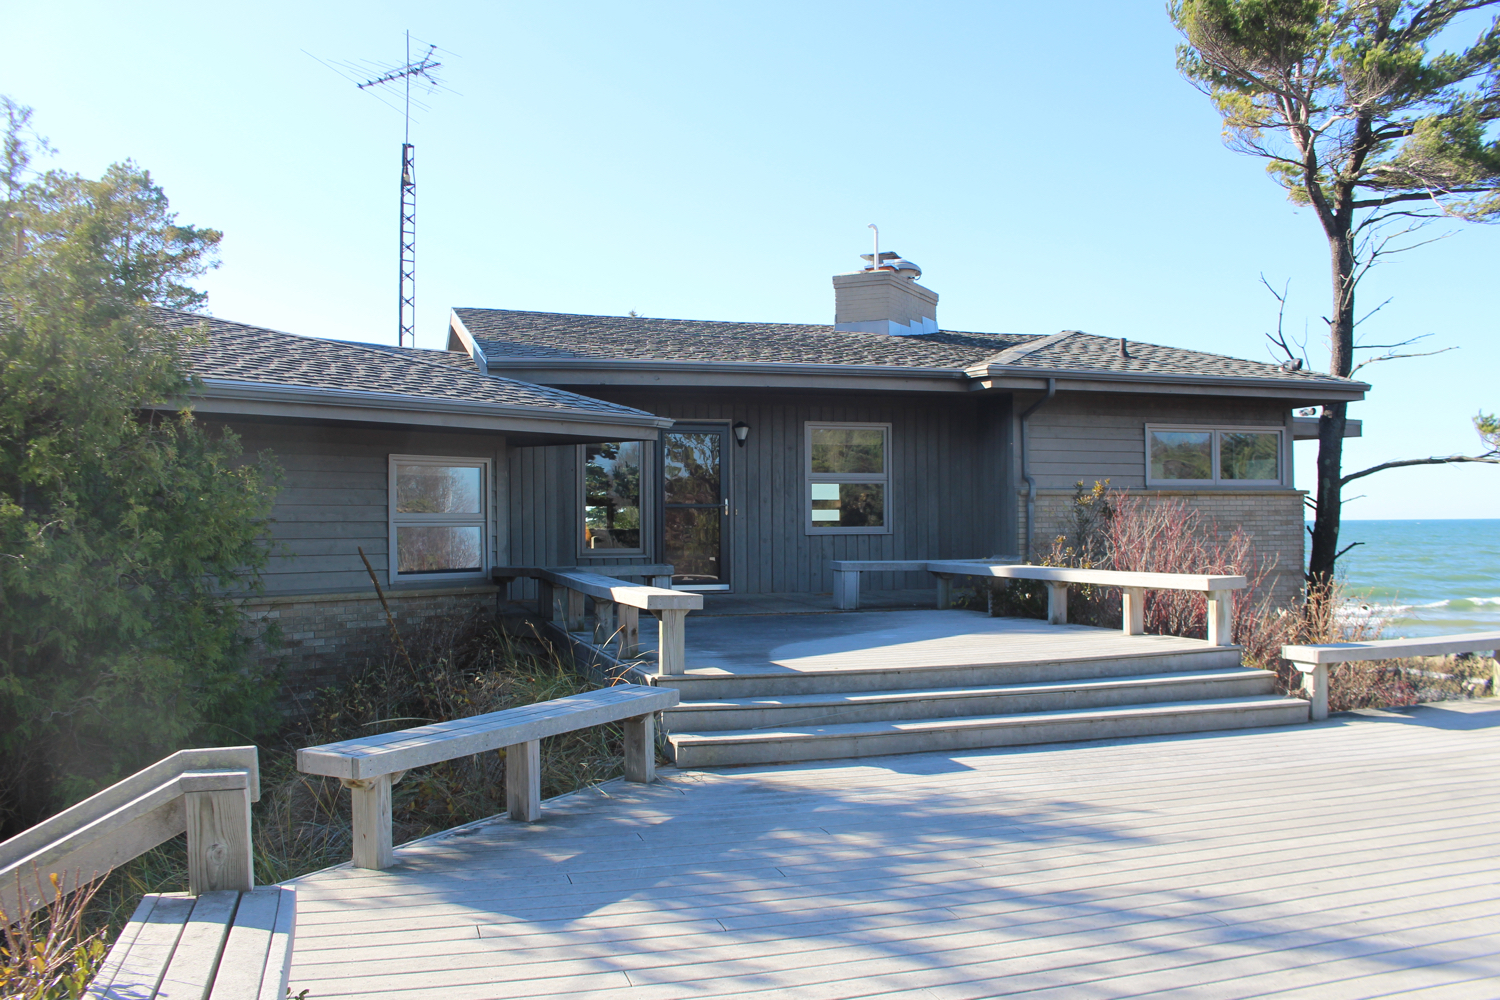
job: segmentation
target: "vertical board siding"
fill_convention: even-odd
[[[730,585],[736,593],[829,592],[833,581],[828,562],[837,559],[954,558],[995,554],[992,539],[1014,534],[1014,525],[1001,523],[1008,510],[996,499],[1007,494],[1006,440],[996,429],[1007,427],[1009,396],[966,397],[817,396],[774,393],[709,395],[701,392],[646,392],[593,388],[590,393],[688,423],[747,423],[751,429],[744,448],[730,441],[726,465],[733,514],[727,530]],[[824,421],[892,424],[889,498],[892,535],[809,535],[804,528],[805,425]],[[515,448],[512,455],[511,553],[517,563],[579,563],[574,536],[580,513],[576,487],[575,449],[568,447]],[[926,574],[872,574],[864,585],[871,589],[927,586]]]
[[[228,423],[238,433],[247,455],[269,451],[284,473],[272,516],[273,555],[262,576],[267,596],[330,592],[357,592],[370,590],[370,580],[358,552],[362,547],[383,586],[389,584],[388,459],[391,453],[490,459],[490,535],[485,547],[498,560],[509,542],[506,443],[503,435],[456,431],[429,431],[236,420]]]

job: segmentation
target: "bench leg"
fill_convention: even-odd
[[[353,836],[353,865],[358,868],[381,870],[388,868],[394,863],[392,830],[391,791],[394,776],[388,774],[366,779],[339,779],[351,792]]]
[[[665,675],[676,675],[685,673],[685,627],[686,609],[664,609],[657,613],[660,620],[658,651],[658,673]]]
[[[1125,635],[1144,635],[1144,616],[1145,588],[1133,587],[1122,588],[1123,622],[1123,631]]]
[[[506,747],[506,771],[505,778],[508,815],[513,821],[534,822],[540,819],[540,741],[534,740]]]
[[[1233,591],[1209,591],[1207,597],[1207,642],[1213,646],[1226,646],[1231,644],[1232,600]]]
[[[618,605],[619,627],[619,658],[623,660],[633,659],[639,655],[639,609],[629,605]]]
[[[1068,583],[1052,583],[1047,583],[1048,591],[1048,623],[1054,625],[1067,624],[1067,613]]]
[[[628,782],[651,783],[655,778],[654,714],[647,714],[624,720],[623,726],[625,742],[624,755],[624,777]]]
[[[537,580],[538,596],[538,615],[544,622],[552,622],[556,618],[555,595],[555,589],[551,583],[545,580]]]
[[[936,586],[937,590],[936,607],[940,610],[950,609],[952,602],[953,578],[951,574],[934,574],[936,578]]]
[[[254,887],[250,821],[249,777],[243,772],[231,772],[239,776],[238,787],[205,787],[184,792],[188,846],[189,890],[194,897],[213,890],[249,891]],[[209,779],[199,785],[232,784],[233,780],[216,782]]]
[[[581,632],[584,627],[584,603],[585,595],[580,591],[564,588],[565,602],[565,630],[570,633]]]
[[[594,632],[594,645],[602,647],[607,645],[615,631],[615,602],[595,599],[594,604],[595,619]]]
[[[835,608],[842,610],[856,610],[859,606],[859,571],[835,570],[833,574],[834,580],[834,590],[833,595]]]
[[[1310,721],[1322,721],[1328,718],[1328,666],[1324,664],[1312,664],[1294,663],[1293,665],[1303,672],[1302,685],[1310,700]]]

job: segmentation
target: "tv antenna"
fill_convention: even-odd
[[[406,62],[393,66],[364,61],[360,63],[323,64],[356,84],[359,89],[373,94],[384,103],[403,114],[405,127],[403,136],[400,184],[400,238],[398,300],[398,346],[416,346],[415,329],[415,246],[416,212],[415,148],[411,140],[412,107],[415,102],[419,111],[428,110],[419,95],[448,89],[432,72],[443,65],[435,58],[440,49],[429,43],[426,52],[417,59],[412,59],[412,36],[406,31]],[[387,97],[400,97],[400,106],[391,103]],[[418,89],[418,99],[414,102],[412,93],[414,84]]]

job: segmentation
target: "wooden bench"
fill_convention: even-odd
[[[703,608],[702,594],[624,583],[618,578],[585,571],[539,569],[535,577],[539,583],[539,613],[546,621],[553,621],[560,595],[563,613],[563,629],[570,633],[584,631],[585,599],[592,599],[594,606],[594,644],[604,648],[613,638],[618,644],[618,656],[622,661],[640,656],[639,613],[643,610],[659,618],[657,669],[659,673],[672,675],[685,673],[685,619],[688,611]]]
[[[295,889],[276,885],[248,891],[210,891],[195,897],[185,894],[146,894],[115,942],[84,995],[93,1000],[282,1000],[286,998],[295,924]]]
[[[297,767],[301,772],[336,777],[352,791],[353,859],[355,867],[384,870],[394,863],[391,816],[391,787],[410,769],[497,749],[506,750],[505,784],[509,817],[531,823],[540,817],[540,739],[605,723],[623,721],[625,734],[625,779],[649,784],[655,777],[654,713],[676,706],[680,697],[676,690],[635,685],[617,686],[503,711],[298,750]]]
[[[1070,585],[1081,584],[1121,588],[1123,595],[1123,632],[1130,636],[1144,633],[1144,595],[1147,590],[1159,589],[1205,592],[1208,599],[1208,644],[1219,646],[1230,645],[1232,615],[1232,592],[1249,586],[1246,577],[1234,575],[1171,574],[1033,566],[1024,564],[962,560],[926,560],[918,561],[835,561],[835,605],[841,608],[858,608],[858,573],[862,571],[898,570],[902,571],[925,570],[939,579],[938,607],[946,607],[950,600],[952,576],[965,576],[1037,580],[1048,585],[1048,623],[1055,624],[1067,623],[1067,595]]]
[[[1310,719],[1314,721],[1326,720],[1328,714],[1328,666],[1336,663],[1394,659],[1423,656],[1442,656],[1468,652],[1489,651],[1500,660],[1500,631],[1433,637],[1310,645],[1287,645],[1282,647],[1282,656],[1303,674],[1303,685],[1311,700]],[[1495,688],[1500,689],[1500,666],[1496,666]]]

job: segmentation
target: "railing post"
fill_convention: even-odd
[[[651,783],[655,778],[654,714],[647,714],[626,719],[623,723],[624,739],[624,777],[628,782]]]
[[[672,576],[668,575],[650,577],[650,585],[662,589],[672,589]]]
[[[665,675],[676,675],[685,673],[685,627],[686,609],[662,609],[656,613],[660,622],[658,632],[658,673]]]
[[[836,609],[845,610],[856,610],[859,606],[860,574],[858,570],[833,570],[833,602]]]
[[[639,655],[640,640],[639,635],[639,607],[622,604],[618,606],[619,658],[623,660],[633,659]]]
[[[595,598],[594,603],[594,644],[601,647],[605,646],[613,635],[615,630],[616,605],[614,601]]]
[[[936,573],[936,608],[940,610],[948,610],[952,605],[953,575],[944,573]]]
[[[1048,623],[1054,625],[1067,624],[1067,602],[1069,585],[1065,583],[1056,583],[1048,582]]]
[[[250,807],[250,775],[244,770],[185,771],[178,779],[185,805],[190,893],[195,896],[218,890],[249,891],[254,887]]]
[[[505,778],[507,806],[510,819],[521,822],[536,822],[540,817],[540,741],[534,740],[506,747]]]
[[[341,784],[351,791],[351,812],[353,839],[353,865],[358,868],[381,870],[388,868],[394,863],[392,824],[391,787],[405,772],[398,772],[364,779],[340,779]]]
[[[565,631],[572,633],[583,631],[584,607],[584,601],[585,595],[580,591],[565,587],[564,591],[566,604],[565,611]]]
[[[1145,588],[1137,587],[1124,587],[1122,591],[1123,621],[1123,631],[1125,635],[1140,635],[1144,633],[1144,616]]]
[[[1222,590],[1207,592],[1207,641],[1210,646],[1226,646],[1231,644],[1232,601],[1233,591]]]

